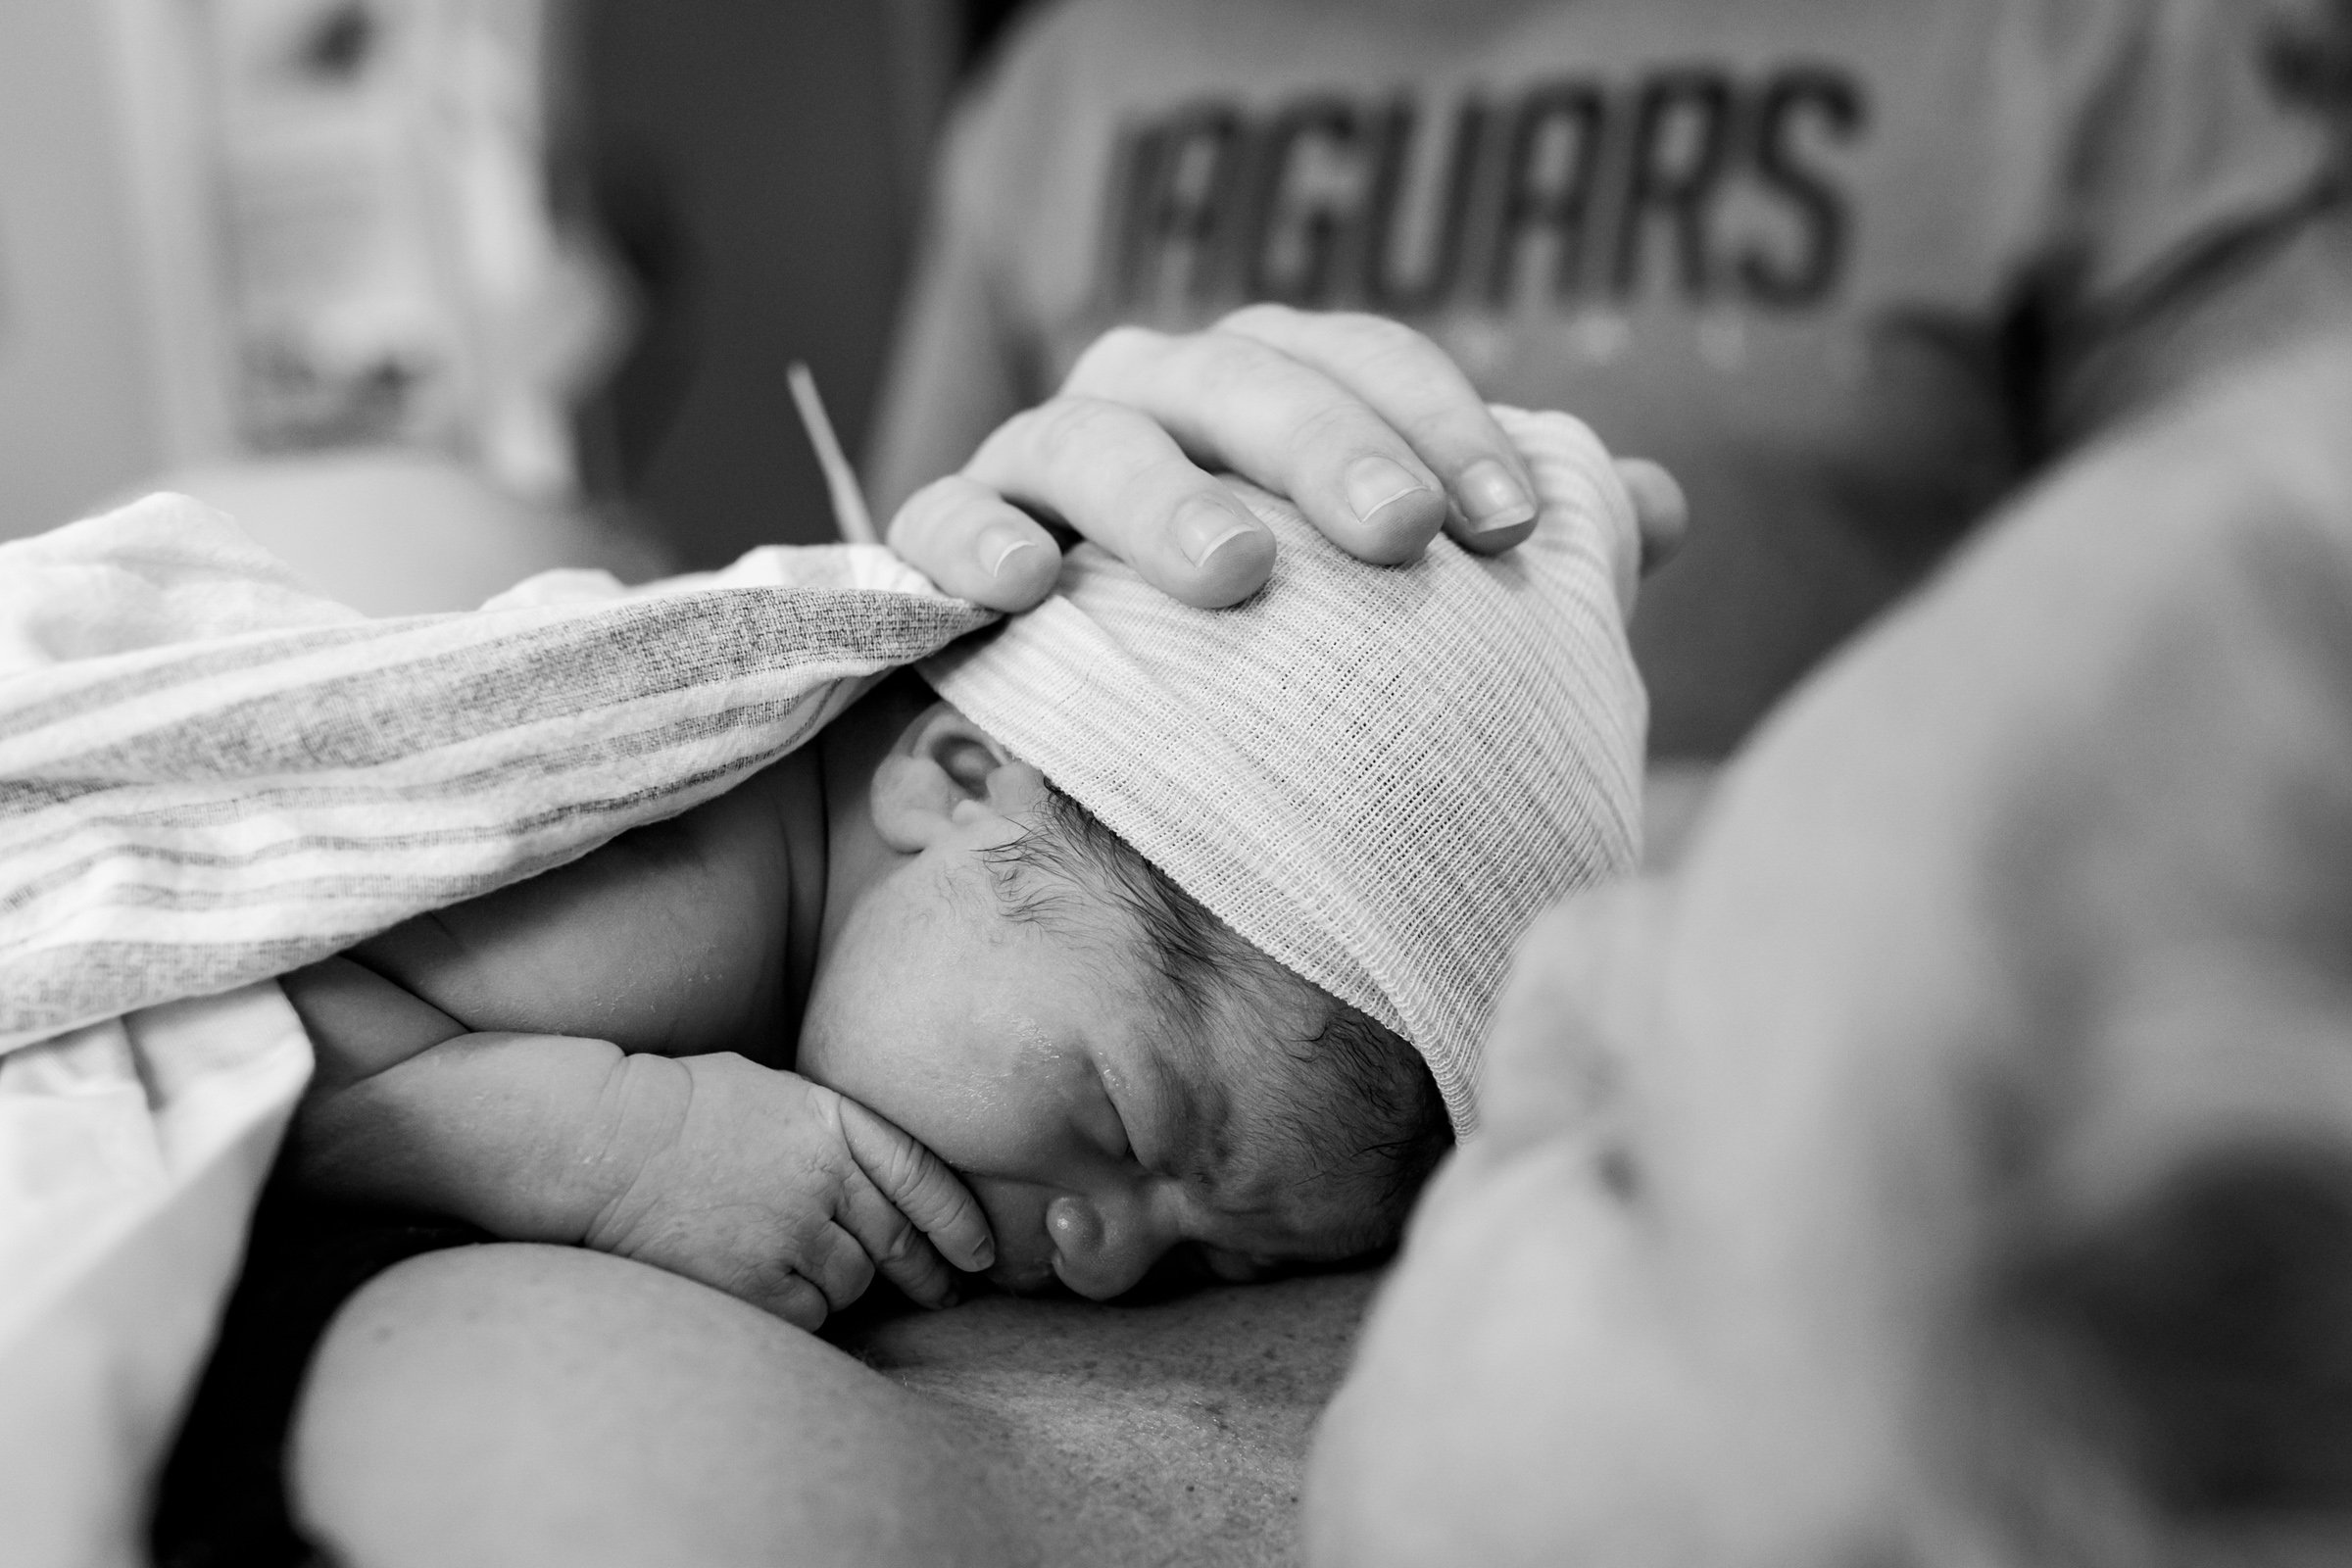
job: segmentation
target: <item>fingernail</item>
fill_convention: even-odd
[[[982,555],[992,578],[1002,576],[1005,564],[1022,552],[1041,548],[1034,539],[1018,536],[991,535],[983,538]]]
[[[974,1260],[968,1272],[982,1272],[993,1266],[996,1260],[996,1253],[992,1237],[979,1244],[973,1250]]]
[[[1174,532],[1177,544],[1192,565],[1202,566],[1218,551],[1235,541],[1258,532],[1256,523],[1236,516],[1233,511],[1212,501],[1201,499],[1188,503],[1175,521]]]
[[[1429,485],[1399,464],[1386,457],[1368,456],[1357,460],[1347,470],[1344,483],[1348,502],[1358,518],[1367,523],[1375,523],[1383,514],[1432,492]]]
[[[1537,508],[1522,486],[1498,461],[1488,459],[1475,463],[1459,476],[1458,487],[1470,530],[1481,534],[1524,524],[1536,515]]]

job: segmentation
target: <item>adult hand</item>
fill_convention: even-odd
[[[1209,470],[1229,470],[1292,500],[1314,525],[1348,552],[1379,564],[1413,561],[1442,529],[1465,548],[1489,555],[1513,548],[1531,533],[1537,512],[1529,470],[1467,379],[1439,347],[1412,329],[1380,318],[1255,305],[1234,313],[1205,331],[1175,336],[1131,326],[1108,331],[1079,359],[1057,397],[1007,421],[984,442],[965,468],[915,493],[889,523],[888,541],[948,591],[1003,611],[1024,610],[1049,594],[1059,569],[1059,544],[1038,517],[1052,518],[1118,554],[1170,596],[1204,609],[1235,604],[1258,590],[1272,573],[1275,538]],[[1656,465],[1631,459],[1618,464],[1640,517],[1645,570],[1663,561],[1681,541],[1688,512],[1678,485]]]

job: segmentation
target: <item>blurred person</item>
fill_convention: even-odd
[[[1498,1020],[1486,1130],[1433,1185],[1320,1434],[1307,1497],[1311,1560],[1363,1568],[1465,1562],[1762,1568],[1791,1563],[2043,1568],[2340,1563],[2352,1557],[2352,1045],[2345,937],[2352,917],[2352,322],[2101,449],[2024,501],[1932,589],[1866,636],[1794,696],[1731,770],[1679,873],[1573,902],[1531,935]]]
[[[1054,390],[1150,404],[1164,358],[1118,323],[1187,333],[1250,301],[1398,316],[1424,329],[1495,401],[1574,411],[1617,449],[1656,456],[1683,481],[1704,527],[1646,602],[1637,647],[1652,688],[1655,754],[1720,756],[1817,657],[1891,600],[2025,475],[2255,345],[2294,338],[2347,284],[2315,228],[2332,194],[2328,126],[2308,91],[2312,6],[2201,0],[1968,0],[1964,3],[1476,0],[1059,0],[1021,21],[954,122],[872,449],[874,488],[888,506],[959,465],[992,427]],[[1450,467],[1459,538],[1492,524],[1505,540],[1528,504],[1514,474]],[[1353,477],[1365,514],[1405,494],[1412,478],[1368,464]],[[1260,311],[1241,324],[1287,345]]]

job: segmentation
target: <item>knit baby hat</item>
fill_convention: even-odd
[[[1278,537],[1279,557],[1270,584],[1239,608],[1203,612],[1175,603],[1107,552],[1083,544],[1069,553],[1054,595],[1037,608],[939,654],[922,670],[941,695],[1033,765],[1256,948],[1407,1039],[1427,1060],[1459,1136],[1474,1130],[1484,1036],[1515,945],[1537,914],[1574,890],[1633,869],[1638,859],[1645,701],[1624,632],[1639,552],[1633,505],[1600,443],[1573,418],[1496,408],[1495,415],[1532,468],[1542,512],[1533,538],[1511,553],[1480,558],[1441,538],[1411,566],[1368,566],[1344,555],[1284,502],[1237,481],[1233,486]]]

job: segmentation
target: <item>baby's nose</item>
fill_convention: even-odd
[[[1069,1289],[1092,1299],[1107,1299],[1135,1287],[1164,1248],[1137,1204],[1098,1202],[1083,1197],[1064,1195],[1049,1203],[1045,1223],[1055,1248],[1055,1272]]]

